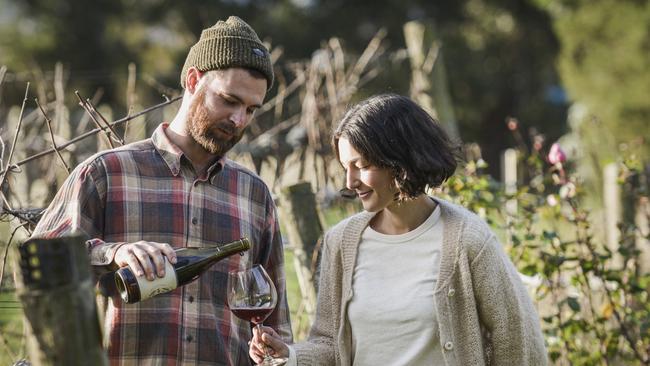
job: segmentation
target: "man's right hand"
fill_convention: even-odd
[[[120,267],[129,266],[135,275],[140,277],[145,275],[148,280],[154,280],[154,273],[157,273],[158,277],[164,277],[165,273],[165,255],[173,265],[177,260],[175,251],[169,244],[143,241],[139,241],[132,243],[128,243],[119,247],[115,253],[114,262]]]

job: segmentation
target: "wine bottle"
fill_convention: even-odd
[[[165,259],[165,277],[156,277],[151,281],[144,276],[137,278],[128,266],[121,268],[115,272],[115,283],[122,300],[127,303],[134,303],[177,288],[195,280],[213,264],[229,256],[248,250],[251,246],[247,237],[242,239],[214,247],[198,248],[180,248],[175,250],[177,259],[174,265]]]

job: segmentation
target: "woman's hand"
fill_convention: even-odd
[[[253,337],[250,343],[249,356],[258,364],[263,361],[265,354],[265,348],[270,356],[278,358],[285,358],[289,356],[289,351],[288,347],[276,332],[272,328],[264,326],[253,328]]]

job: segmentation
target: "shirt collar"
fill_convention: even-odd
[[[183,151],[168,138],[166,131],[170,124],[165,122],[160,124],[152,134],[152,141],[154,146],[165,162],[174,176],[179,176],[181,169],[181,160],[184,155]],[[208,177],[212,176],[220,171],[225,164],[225,156],[218,159],[207,169]],[[185,157],[187,162],[190,160]]]

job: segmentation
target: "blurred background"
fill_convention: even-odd
[[[603,278],[605,271],[618,270],[620,289],[638,287],[645,291],[597,301],[581,292],[561,292],[547,322],[546,333],[552,361],[565,364],[648,364],[650,319],[644,306],[631,316],[622,310],[617,324],[616,310],[638,303],[647,300],[650,283],[641,281],[647,273],[638,265],[630,266],[626,258],[609,266],[624,240],[623,222],[631,225],[633,245],[637,265],[647,239],[650,114],[650,2],[643,0],[354,0],[224,0],[220,1],[118,0],[0,0],[0,135],[2,139],[2,170],[35,154],[71,140],[101,125],[101,120],[114,121],[160,103],[164,105],[116,127],[112,137],[98,133],[69,146],[65,152],[21,164],[3,179],[4,215],[13,210],[44,208],[68,173],[61,161],[72,167],[98,150],[148,137],[158,124],[171,118],[179,104],[174,98],[182,94],[178,79],[187,53],[204,28],[235,14],[250,24],[271,50],[277,81],[267,96],[267,103],[231,157],[259,172],[276,194],[293,183],[310,181],[326,227],[359,208],[342,200],[336,195],[344,180],[329,146],[329,132],[349,105],[374,93],[389,92],[410,95],[429,110],[463,144],[466,163],[456,180],[442,190],[451,198],[480,212],[497,230],[521,271],[538,279],[532,293],[541,302],[561,284],[566,256],[549,269],[540,264],[540,251],[559,237],[577,248],[557,247],[548,255],[582,250],[576,214],[563,210],[577,202],[588,217],[589,237],[600,241],[605,254],[600,272],[583,268],[584,261],[576,260],[583,273]],[[15,319],[21,307],[11,293],[12,281],[5,273],[0,311],[0,327],[11,325],[10,336],[0,340],[0,352],[13,362],[25,355],[21,345],[21,326]],[[610,341],[576,342],[576,333],[590,340],[613,330],[618,329]],[[565,155],[558,165],[548,154],[556,141]],[[517,210],[535,210],[543,206],[554,212],[523,217]],[[3,236],[9,239],[17,216],[8,216]],[[570,320],[599,319],[594,328]],[[5,262],[11,239],[3,240]],[[613,196],[608,196],[608,183],[613,175]],[[52,135],[48,134],[45,115],[51,119]],[[300,293],[293,307],[303,309]],[[513,216],[524,220],[514,230]],[[583,314],[585,308],[598,310],[590,316]],[[640,280],[630,285],[629,276]]]

